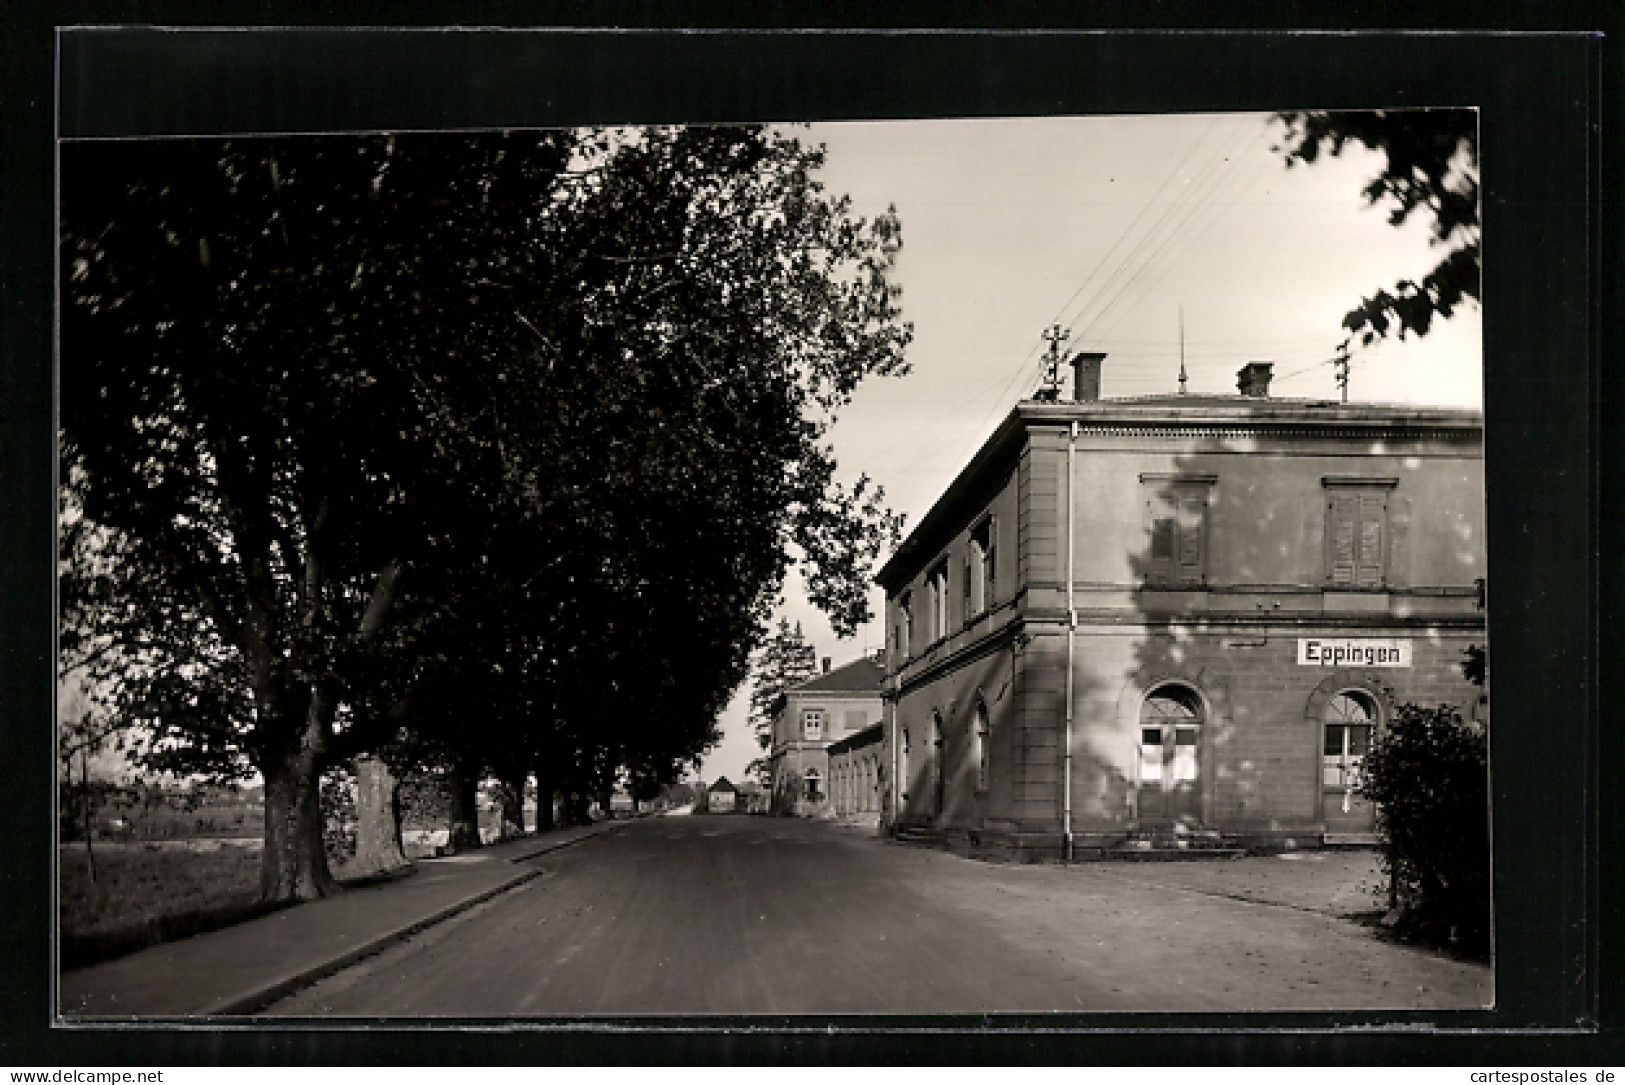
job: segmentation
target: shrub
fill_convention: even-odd
[[[1398,706],[1393,721],[1374,742],[1362,768],[1360,791],[1377,804],[1377,830],[1392,891],[1402,910],[1404,926],[1414,935],[1433,941],[1451,940],[1473,951],[1487,950],[1490,912],[1490,870],[1487,739],[1481,726],[1464,721],[1456,708],[1446,705],[1430,708],[1409,704]]]

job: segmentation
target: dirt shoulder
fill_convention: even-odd
[[[1135,884],[1185,889],[1239,900],[1278,905],[1335,916],[1350,916],[1374,911],[1386,906],[1386,882],[1374,850],[1295,851],[1273,856],[1253,856],[1217,861],[1118,863],[1103,869]]]
[[[942,901],[1026,952],[1035,948],[1084,970],[1122,996],[1124,1010],[1206,1011],[1479,1008],[1493,1005],[1493,972],[1489,967],[1387,942],[1347,916],[1371,909],[1369,889],[1378,882],[1370,853],[1321,853],[1317,860],[1289,860],[1267,857],[1201,862],[1079,864],[1072,867],[989,865],[939,852],[921,852],[907,860],[919,891]]]

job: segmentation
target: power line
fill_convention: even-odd
[[[1121,311],[1117,319],[1102,330],[1096,338],[1105,338],[1171,270],[1178,258],[1219,221],[1220,215],[1213,214],[1203,215],[1224,195],[1226,202],[1232,194],[1246,188],[1264,168],[1265,162],[1259,161],[1244,175],[1237,172],[1246,148],[1245,143],[1220,171],[1212,186],[1207,188],[1152,252],[1123,288],[1082,332],[1080,338],[1088,337],[1095,327],[1143,281],[1144,286],[1132,294],[1134,301]]]
[[[1074,316],[1068,327],[1076,329],[1082,324],[1092,305],[1101,304],[1101,308],[1089,321],[1080,339],[1110,310],[1139,276],[1136,267],[1144,267],[1162,251],[1168,238],[1176,236],[1183,225],[1199,206],[1188,199],[1189,192],[1207,193],[1214,182],[1210,180],[1236,159],[1224,154],[1226,141],[1222,140],[1211,151],[1187,182],[1187,191],[1164,207],[1154,223],[1140,236],[1126,256],[1116,266],[1104,285]]]
[[[1060,309],[1056,324],[1109,265],[1114,269],[1064,328],[1073,333],[1093,306],[1108,298],[1084,330],[1085,335],[1136,285],[1169,247],[1187,231],[1190,221],[1214,201],[1219,190],[1231,179],[1250,141],[1241,138],[1251,122],[1243,119],[1229,136],[1219,135],[1217,144],[1202,154],[1210,136],[1222,130],[1217,126],[1206,128],[1177,163]],[[989,419],[1004,409],[1010,391],[1025,377],[1028,383],[1043,375],[1044,360],[1038,356],[1043,347],[1042,337],[1033,343],[978,423],[952,446],[956,451],[968,440],[980,437]],[[1187,183],[1196,185],[1197,200],[1179,198],[1162,207],[1154,222],[1131,243],[1142,223],[1158,209],[1158,201],[1200,153],[1203,159]],[[954,413],[952,407],[866,459],[862,467],[892,451]],[[904,473],[931,455],[940,454],[940,448],[934,448],[897,470]],[[1150,245],[1150,255],[1134,273],[1128,271]],[[1113,265],[1112,258],[1127,244],[1128,252]],[[1224,153],[1228,144],[1234,147],[1230,156]],[[1211,219],[1196,236],[1212,226]]]

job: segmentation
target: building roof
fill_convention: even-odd
[[[1291,434],[1312,426],[1315,431],[1340,430],[1352,435],[1386,436],[1395,431],[1445,431],[1482,436],[1483,414],[1477,410],[1404,404],[1358,403],[1243,395],[1176,395],[1164,394],[1083,401],[1019,401],[874,576],[886,590],[905,582],[926,550],[933,553],[941,535],[958,526],[967,506],[979,508],[993,465],[1020,452],[1023,434],[1034,425],[1062,426],[1075,422],[1119,432],[1151,428],[1158,432],[1187,428],[1211,434],[1212,429]]]
[[[870,657],[863,657],[789,688],[786,693],[860,692],[880,694],[885,674],[883,667]]]
[[[707,790],[710,792],[728,792],[737,793],[737,788],[724,776],[718,778]]]
[[[827,754],[833,755],[878,741],[883,737],[884,721],[878,721],[868,726],[829,744],[827,748]]]

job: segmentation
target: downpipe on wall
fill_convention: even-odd
[[[1065,719],[1063,753],[1063,840],[1065,861],[1071,862],[1074,857],[1072,822],[1072,758],[1074,715],[1074,659],[1076,620],[1074,588],[1074,480],[1075,448],[1079,430],[1078,422],[1074,419],[1069,426],[1067,457],[1066,510],[1066,581],[1068,622],[1065,679]]]

